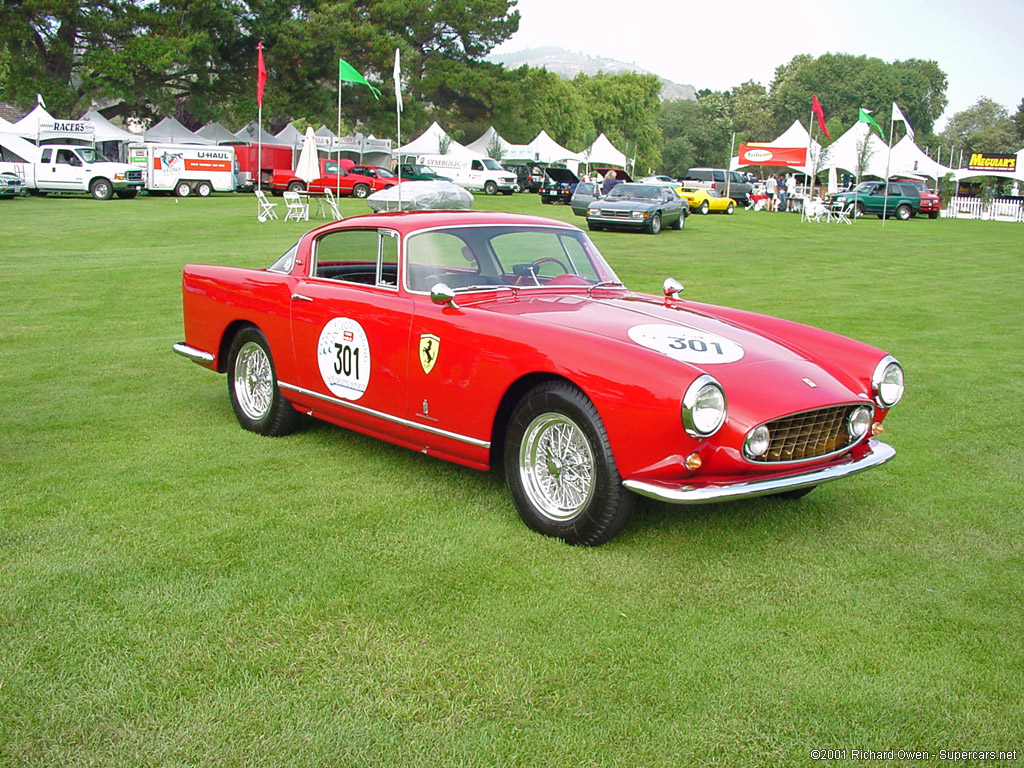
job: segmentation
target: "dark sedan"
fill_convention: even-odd
[[[592,202],[587,208],[587,222],[590,230],[615,229],[629,229],[658,234],[665,225],[675,229],[682,229],[689,214],[689,205],[667,186],[631,183],[622,183],[613,188],[606,197]]]

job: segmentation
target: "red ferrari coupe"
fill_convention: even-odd
[[[772,494],[799,497],[818,485],[880,465],[894,456],[893,448],[875,439],[889,410],[904,394],[901,364],[884,351],[835,334],[779,319],[680,299],[680,284],[667,279],[663,297],[632,292],[621,283],[583,230],[541,217],[467,211],[376,214],[351,218],[312,230],[265,270],[188,265],[183,274],[184,340],[174,350],[210,370],[226,373],[231,404],[242,427],[269,436],[284,435],[306,414],[434,456],[479,469],[503,464],[509,490],[521,517],[531,528],[574,544],[593,545],[609,540],[623,527],[638,494],[673,503],[699,503]]]

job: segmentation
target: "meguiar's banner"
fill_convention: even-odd
[[[972,153],[969,160],[968,169],[978,171],[994,171],[1012,173],[1016,172],[1016,155],[981,153]]]
[[[795,167],[806,166],[806,147],[788,148],[771,146],[753,143],[739,145],[739,166],[757,165]]]

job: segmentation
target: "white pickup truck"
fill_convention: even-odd
[[[139,168],[123,163],[104,161],[92,147],[72,145],[44,144],[38,147],[18,138],[17,143],[11,137],[2,137],[0,170],[9,170],[22,178],[27,189],[33,192],[78,192],[87,193],[97,200],[108,200],[115,194],[122,199],[135,197],[144,184],[143,171]]]

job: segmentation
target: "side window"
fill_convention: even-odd
[[[725,182],[725,172],[720,170],[716,170],[712,172],[714,181],[719,182]]]
[[[314,251],[314,265],[312,274],[316,277],[366,285],[397,285],[397,237],[392,237],[390,233],[382,234],[375,230],[343,230],[329,233],[316,240]]]
[[[68,150],[59,150],[57,156],[56,162],[59,164],[65,164],[70,166],[77,167],[82,165],[81,160],[72,152]]]
[[[339,174],[339,169],[337,161],[328,160],[324,164],[325,172],[328,174]]]
[[[48,148],[43,150],[41,157],[41,163],[51,163],[52,149]]]
[[[476,171],[480,171],[484,170],[482,162],[477,160],[473,160],[472,163],[472,170]]]

